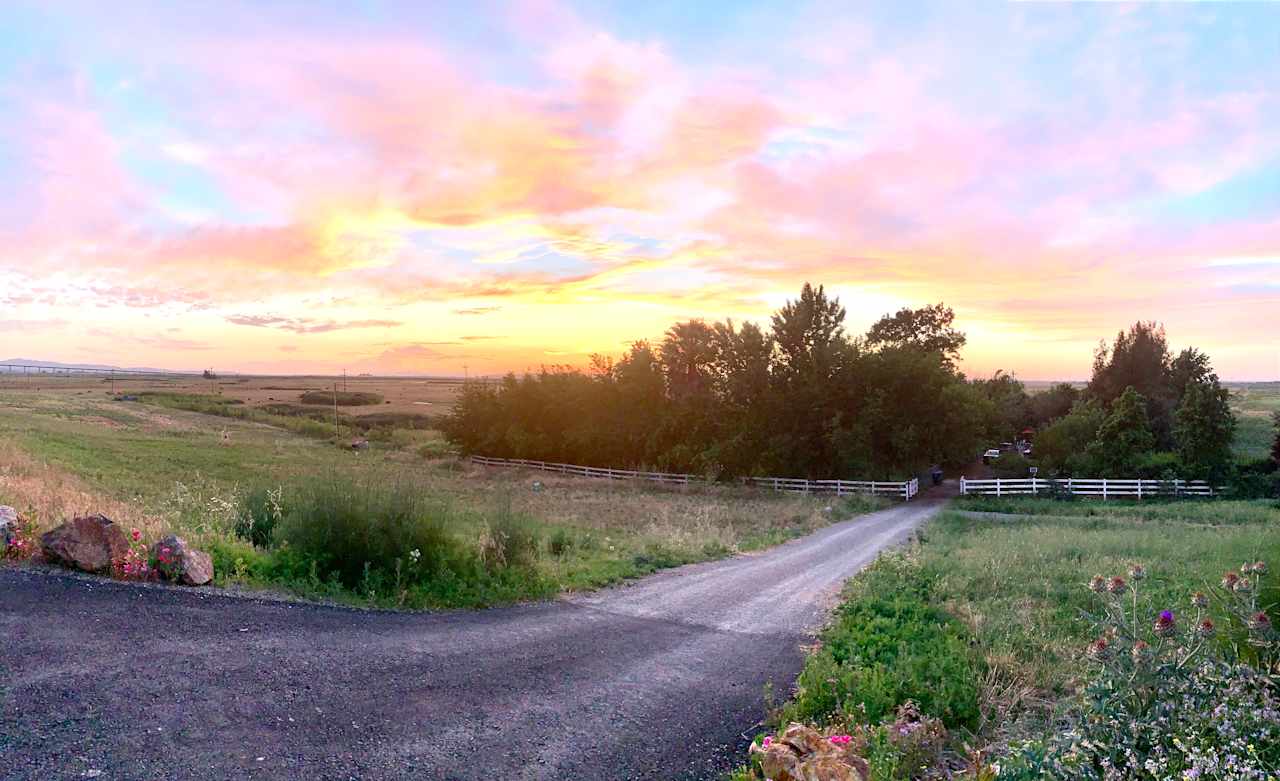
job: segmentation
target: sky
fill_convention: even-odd
[[[962,368],[973,377],[1003,369],[1027,380],[1087,378],[1095,345],[1138,319],[1163,321],[1172,346],[1204,349],[1225,380],[1280,380],[1280,4],[929,3],[592,1],[109,3],[6,1],[0,19],[0,357],[250,372],[494,373],[585,362],[591,353],[619,354],[635,339],[657,340],[674,321],[692,318],[762,322],[808,280],[841,297],[853,334],[897,308],[945,301],[969,337]]]

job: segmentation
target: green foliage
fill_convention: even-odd
[[[1067,415],[1081,398],[1081,392],[1075,387],[1068,383],[1058,383],[1044,391],[1032,395],[1029,400],[1030,409],[1033,425],[1038,428],[1042,428]]]
[[[1107,477],[1129,477],[1135,474],[1141,461],[1154,448],[1155,440],[1148,418],[1146,400],[1131,385],[1115,401],[1110,412],[1099,428],[1095,441],[1089,445],[1089,456]]]
[[[1100,403],[1091,400],[1076,403],[1069,414],[1059,419],[1038,434],[1034,446],[1034,455],[1047,473],[1085,476],[1094,469],[1087,452],[1088,446],[1098,438],[1098,433],[1106,419],[1106,411]]]
[[[958,348],[964,338],[950,329],[952,313],[940,305],[893,317],[866,344],[844,334],[845,309],[821,288],[805,285],[798,299],[787,303],[772,317],[768,333],[751,324],[684,322],[673,325],[656,348],[643,340],[617,361],[596,355],[590,373],[552,366],[519,378],[510,375],[499,385],[467,385],[442,430],[465,453],[628,468],[654,468],[724,479],[761,474],[815,478],[854,477],[899,480],[931,463],[966,464],[982,440],[994,407],[955,371],[948,351],[937,349],[939,339]]]
[[[234,528],[236,536],[260,548],[265,548],[270,545],[276,527],[283,518],[282,489],[259,487],[248,492],[242,497]]]
[[[885,315],[871,327],[866,338],[867,345],[873,348],[880,345],[895,347],[909,347],[943,356],[949,365],[953,365],[966,342],[965,335],[952,327],[954,322],[954,312],[941,303],[914,310],[905,307],[893,315]]]
[[[370,392],[323,390],[305,391],[300,398],[301,403],[311,405],[364,406],[382,404],[385,399],[381,394]]]
[[[1186,387],[1175,416],[1174,435],[1179,456],[1186,474],[1191,477],[1206,479],[1216,483],[1222,481],[1229,473],[1233,458],[1232,447],[1236,425],[1229,403],[1229,392],[1220,385],[1215,374],[1205,379],[1190,382]]]
[[[934,584],[917,563],[900,556],[884,556],[849,583],[843,604],[837,609],[833,623],[822,635],[820,648],[808,659],[799,678],[797,695],[782,711],[782,721],[825,722],[836,718],[870,724],[892,716],[899,706],[911,699],[924,711],[951,726],[975,726],[978,719],[977,689],[981,663],[970,652],[968,633],[935,602]]]
[[[992,471],[996,477],[1013,479],[1026,478],[1030,476],[1031,462],[1020,453],[1014,451],[1003,453],[1000,458],[992,460],[991,467]]]

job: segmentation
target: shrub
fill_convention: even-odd
[[[248,541],[261,549],[269,546],[276,527],[280,521],[283,513],[282,500],[282,488],[257,488],[245,494],[242,498],[234,529],[237,537]]]
[[[931,602],[932,584],[917,564],[901,556],[884,556],[851,582],[833,623],[823,634],[821,648],[809,658],[799,678],[797,696],[783,710],[784,720],[819,722],[837,718],[856,723],[876,723],[893,715],[899,706],[914,700],[924,713],[940,718],[947,726],[974,726],[978,719],[978,662],[970,651],[967,633],[957,621]]]
[[[347,588],[358,588],[368,575],[394,572],[397,559],[403,562],[410,550],[421,552],[417,567],[423,576],[437,575],[467,558],[465,548],[448,528],[454,512],[443,502],[426,496],[404,484],[381,484],[372,480],[359,481],[347,476],[332,475],[295,484],[283,490],[278,532],[291,548],[315,562],[323,579],[332,575]]]

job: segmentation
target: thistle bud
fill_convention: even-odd
[[[1240,579],[1236,573],[1232,571],[1228,571],[1224,575],[1221,582],[1221,587],[1229,591],[1233,590],[1235,585]]]
[[[1127,586],[1126,581],[1122,578],[1118,576],[1111,578],[1107,585],[1107,589],[1111,594],[1118,595],[1125,593]]]
[[[1089,645],[1086,651],[1086,655],[1090,658],[1098,661],[1102,661],[1109,657],[1109,644],[1105,637],[1100,637]]]
[[[1145,579],[1146,575],[1146,570],[1141,564],[1134,564],[1129,570],[1130,579],[1134,581],[1139,581]]]
[[[1090,590],[1096,593],[1102,593],[1106,591],[1107,583],[1106,579],[1099,575],[1095,575],[1090,581],[1088,586]]]
[[[1248,619],[1248,627],[1251,631],[1258,632],[1264,632],[1270,629],[1272,624],[1268,615],[1264,611],[1260,611]]]
[[[1209,604],[1208,597],[1202,592],[1195,592],[1191,598],[1192,605],[1197,608],[1207,608]]]
[[[1208,618],[1204,618],[1197,626],[1197,634],[1202,637],[1206,638],[1212,636],[1214,633],[1216,628],[1212,620]]]
[[[1171,611],[1165,610],[1160,613],[1153,625],[1153,629],[1158,636],[1165,637],[1172,636],[1176,630],[1176,626],[1174,616]]]

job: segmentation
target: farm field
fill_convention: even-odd
[[[294,593],[383,606],[427,607],[493,604],[595,587],[670,566],[766,547],[812,531],[833,521],[883,506],[885,501],[856,498],[841,501],[708,486],[682,491],[473,468],[451,458],[424,458],[418,439],[375,441],[368,451],[355,452],[253,420],[206,415],[152,403],[117,401],[97,389],[71,387],[40,391],[0,390],[0,503],[32,509],[42,528],[52,526],[73,513],[101,512],[152,539],[174,530],[213,555],[219,584],[286,589]],[[302,516],[326,517],[328,535],[350,534],[363,517],[392,518],[404,512],[433,517],[425,537],[394,531],[388,549],[346,551],[374,562],[374,570],[348,577],[339,564],[341,550],[326,558],[326,544],[306,536]],[[295,514],[293,546],[253,545],[235,530],[257,509],[249,495],[279,490],[277,514],[283,528]],[[411,549],[436,568],[411,577]],[[389,531],[365,528],[360,535],[382,539]]]
[[[344,413],[358,415],[385,413],[440,415],[448,412],[461,388],[459,382],[420,378],[396,378],[355,376],[346,378],[291,376],[227,377],[209,380],[194,376],[172,375],[110,376],[99,373],[29,374],[2,372],[0,376],[0,391],[6,390],[62,394],[75,393],[106,394],[113,386],[117,394],[135,394],[147,392],[188,395],[195,394],[212,396],[237,402],[256,408],[277,404],[300,404],[303,393],[338,390],[353,393],[371,393],[382,397],[383,401],[377,404],[342,408]]]

